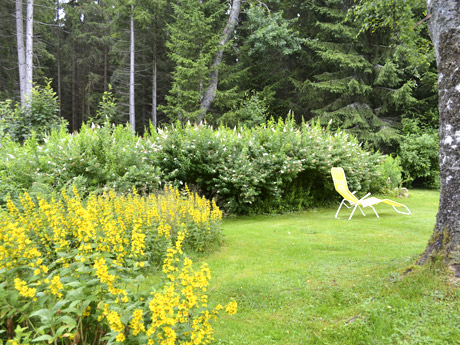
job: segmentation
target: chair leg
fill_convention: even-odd
[[[335,218],[338,218],[338,215],[341,208],[345,201],[345,199],[343,199],[336,213]]]
[[[361,207],[359,205],[358,207],[361,212],[363,216],[366,216]]]
[[[352,212],[348,220],[352,220],[351,219],[355,211],[358,206],[358,204],[356,204],[352,211]]]
[[[377,218],[379,218],[379,216],[377,212],[373,206],[368,206],[371,207],[375,214],[376,214]]]

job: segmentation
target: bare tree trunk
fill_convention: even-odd
[[[59,105],[58,112],[60,118],[62,115],[62,101],[61,78],[61,56],[60,52],[61,44],[61,33],[60,12],[61,8],[60,5],[60,1],[57,2],[56,14],[56,18],[57,24],[56,28],[57,46],[57,55],[56,59],[57,65],[57,90]]]
[[[220,40],[218,50],[211,66],[210,79],[208,88],[205,90],[200,107],[200,112],[197,118],[197,123],[201,122],[204,118],[216,96],[218,80],[218,70],[219,66],[222,61],[225,45],[229,42],[236,27],[241,7],[241,0],[233,0],[232,6],[226,26]]]
[[[135,84],[134,71],[135,73],[134,62],[135,55],[134,46],[134,27],[133,12],[130,18],[130,78],[129,101],[129,122],[131,126],[133,131],[135,131],[135,106],[134,101],[135,103],[135,97],[134,93],[136,89],[134,88]],[[134,6],[132,5],[130,10],[134,11]]]
[[[104,91],[105,93],[108,89],[108,55],[107,48],[104,48]]]
[[[22,0],[16,0],[16,34],[17,44],[18,62],[19,82],[20,92],[21,106],[25,106],[25,82],[26,78],[25,58],[24,35],[23,28],[23,11]]]
[[[72,61],[72,131],[76,131],[78,128],[77,122],[77,118],[78,114],[77,113],[78,109],[77,102],[78,98],[77,97],[77,93],[79,88],[78,85],[78,81],[77,66],[75,54],[76,54],[75,48],[75,46],[73,50]]]
[[[156,56],[153,61],[153,68],[152,89],[152,121],[154,128],[157,128],[157,67]]]
[[[421,265],[437,256],[443,258],[448,265],[455,270],[456,275],[460,277],[460,143],[460,85],[460,9],[458,0],[427,0],[428,14],[433,14],[428,23],[431,38],[435,48],[438,72],[438,88],[440,121],[439,154],[441,181],[440,203],[435,227],[426,249],[419,261]]]
[[[25,64],[26,68],[25,79],[25,87],[26,107],[29,103],[31,98],[32,93],[33,77],[33,4],[33,0],[28,0],[27,3],[26,31],[26,35]]]
[[[61,81],[61,63],[60,48],[60,44],[59,35],[58,33],[58,38],[57,57],[57,81],[58,95],[59,107],[58,112],[60,118],[62,115],[62,100]]]
[[[152,88],[152,123],[155,129],[156,127],[157,129],[157,29],[156,20],[155,23],[155,27],[153,47],[153,64],[152,69],[153,67]]]

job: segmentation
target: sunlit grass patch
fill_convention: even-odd
[[[457,344],[460,338],[460,305],[458,289],[448,281],[448,274],[441,266],[415,268],[411,273],[405,274],[407,268],[412,268],[417,256],[423,252],[435,224],[439,191],[411,191],[411,198],[400,200],[412,210],[412,216],[400,215],[384,205],[378,206],[379,220],[371,212],[365,217],[357,213],[350,222],[347,211],[342,211],[340,219],[334,219],[336,208],[320,209],[278,216],[244,217],[224,220],[225,246],[205,258],[213,272],[213,298],[236,298],[240,307],[238,315],[234,319],[222,318],[216,324],[216,344]]]

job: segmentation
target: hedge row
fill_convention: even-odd
[[[389,172],[384,169],[384,157],[377,153],[366,152],[355,138],[341,131],[333,133],[317,125],[304,124],[299,127],[291,121],[283,122],[271,122],[253,129],[240,128],[236,129],[222,128],[214,129],[209,126],[178,125],[156,131],[151,129],[149,133],[141,137],[134,135],[129,128],[121,126],[83,127],[79,133],[69,134],[64,130],[52,132],[41,145],[32,137],[23,145],[17,144],[4,135],[0,142],[0,150],[4,158],[0,163],[0,194],[4,199],[8,195],[14,197],[26,191],[32,194],[51,194],[75,184],[81,193],[101,192],[110,189],[123,193],[128,192],[134,187],[142,193],[152,193],[165,184],[181,186],[186,184],[209,199],[213,198],[226,212],[242,214],[285,211],[316,206],[337,198],[329,172],[331,167],[340,166],[345,169],[351,189],[376,192],[386,186]]]

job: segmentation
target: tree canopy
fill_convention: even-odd
[[[349,131],[369,146],[384,152],[397,152],[404,133],[404,121],[413,121],[420,127],[437,128],[437,120],[434,52],[428,35],[424,2],[419,0],[401,2],[390,0],[368,1],[308,0],[278,1],[202,0],[198,1],[140,0],[123,1],[105,0],[37,0],[23,4],[33,4],[33,82],[43,85],[48,78],[59,99],[59,114],[68,121],[70,130],[78,130],[84,122],[95,117],[104,93],[110,88],[117,105],[117,115],[112,120],[118,123],[128,123],[130,113],[135,114],[135,128],[141,133],[151,120],[156,124],[177,121],[206,121],[211,124],[240,124],[253,125],[271,118],[284,118],[291,114],[299,121],[317,118],[324,124]],[[0,101],[7,99],[19,100],[22,96],[17,37],[18,23],[27,24],[27,10],[23,5],[22,20],[15,4],[22,4],[21,0],[0,0],[2,8],[0,34]]]

